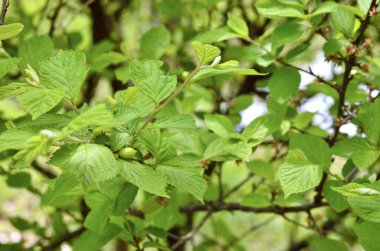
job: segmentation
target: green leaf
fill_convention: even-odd
[[[233,74],[240,75],[255,75],[259,76],[266,75],[266,73],[260,73],[253,69],[239,68],[233,67],[235,68],[230,68],[220,69],[213,67],[208,67],[203,69],[202,69],[194,76],[192,80],[194,81],[203,79],[216,76],[231,75],[235,75]]]
[[[244,129],[243,134],[244,137],[250,139],[258,140],[262,140],[280,128],[281,121],[281,117],[278,116],[273,114],[268,114],[259,117],[254,120]]]
[[[166,116],[160,117],[154,121],[153,126],[159,128],[184,128],[195,129],[195,126],[194,121],[191,116],[187,115],[183,115],[175,114],[177,115]]]
[[[15,150],[19,150],[25,147],[28,139],[33,136],[36,132],[36,131],[28,129],[18,128],[15,128],[7,130],[0,134],[0,152],[7,150],[13,149]]]
[[[9,83],[1,85],[0,86],[0,100],[11,97],[17,96],[29,90],[35,88],[30,85],[31,84],[23,83]]]
[[[17,173],[9,175],[6,181],[7,185],[11,187],[20,188],[27,188],[31,186],[31,176],[29,173],[23,172],[17,172]]]
[[[104,104],[100,104],[93,107],[87,110],[76,117],[63,129],[63,131],[66,135],[71,134],[84,128],[91,126],[111,126],[111,127],[116,124],[116,122],[114,118],[111,110],[107,109],[107,108]]]
[[[203,169],[199,167],[187,167],[164,165],[159,165],[158,170],[168,179],[168,183],[187,192],[191,194],[198,200],[203,203],[203,197],[207,189],[207,184],[203,177]]]
[[[326,199],[329,204],[335,211],[340,212],[344,211],[345,210],[349,207],[349,205],[346,199],[343,195],[333,189],[336,187],[340,187],[344,185],[344,182],[336,180],[327,180],[323,188],[323,195]]]
[[[138,97],[139,92],[138,88],[134,86],[130,87],[129,86],[126,90],[122,90],[117,92],[116,91],[115,98],[117,102],[122,104],[129,105],[135,102],[139,96]]]
[[[157,160],[158,162],[162,162],[173,158],[177,155],[176,154],[174,150],[168,143],[168,138],[162,136],[160,130],[157,128],[151,128],[153,129],[145,130],[138,138],[138,140],[142,142],[147,148],[149,152],[153,154],[153,155]]]
[[[91,65],[91,69],[98,72],[102,72],[108,67],[111,65],[115,65],[127,61],[127,57],[124,55],[123,54],[111,51],[111,52],[102,53],[102,54],[96,56],[92,62]]]
[[[315,238],[311,243],[312,251],[332,251],[330,250],[339,251],[349,251],[345,244],[343,242],[335,240],[324,238]]]
[[[4,59],[0,59],[0,78],[2,78],[16,66],[19,60],[17,59],[19,58],[8,58]],[[0,97],[2,92],[0,89]]]
[[[165,27],[161,25],[162,26],[157,26],[152,28],[143,35],[140,42],[140,54],[143,58],[148,59],[159,59],[164,53],[170,42],[171,37],[170,33]]]
[[[114,224],[107,224],[106,226],[100,233],[94,232],[90,230],[85,231],[79,238],[75,239],[73,247],[74,251],[80,251],[84,250],[89,251],[95,251],[100,249],[119,234],[122,230],[123,229]]]
[[[78,95],[84,80],[86,76],[87,72],[85,65],[86,59],[85,54],[81,52],[71,51],[60,51],[56,56],[46,59],[40,63],[39,68],[39,72],[41,81],[43,85],[50,89],[60,89],[63,87],[65,91],[65,97],[70,100],[74,99]]]
[[[162,65],[162,61],[154,60],[141,61],[133,60],[129,67],[131,79],[141,92],[148,96],[156,105],[156,106],[173,92],[176,86],[177,81],[175,76],[171,75],[165,75],[163,71],[160,70],[160,66]]]
[[[222,138],[218,138],[209,143],[203,154],[203,159],[209,160],[220,161],[242,159],[247,161],[249,157],[252,152],[252,148],[249,145],[242,142],[235,143],[231,143],[227,140]]]
[[[285,67],[280,69],[275,72],[269,80],[268,86],[270,93],[274,100],[280,103],[285,103],[298,92],[299,84],[300,86],[301,78],[299,72],[295,69],[289,67]]]
[[[280,47],[288,43],[293,42],[300,39],[307,31],[307,27],[305,27],[302,23],[296,22],[288,22],[283,24],[276,27],[273,32],[272,35],[271,42],[272,40],[272,50],[274,51],[278,49]]]
[[[231,13],[228,13],[227,26],[233,31],[240,36],[244,38],[248,38],[249,36],[249,30],[247,25],[245,21],[239,17],[236,16]]]
[[[331,14],[332,21],[334,25],[335,29],[347,36],[350,37],[352,34],[354,29],[355,19],[355,15],[351,12],[341,8],[339,8]]]
[[[53,138],[48,136],[41,133],[40,134],[29,138],[24,148],[12,157],[16,160],[18,160],[22,159],[26,166],[29,166],[33,160],[37,158],[39,155],[46,154],[48,151],[50,146],[54,143],[54,139]]]
[[[354,137],[354,138],[343,140],[336,143],[332,149],[333,154],[336,155],[348,158],[352,158],[353,163],[360,169],[365,169],[371,165],[377,160],[380,155],[380,151],[373,147],[366,139]]]
[[[62,99],[64,95],[64,90],[61,86],[53,89],[45,88],[33,88],[28,90],[17,98],[21,105],[26,111],[32,115],[32,119],[35,119],[54,108],[55,106],[59,104]]]
[[[277,17],[297,17],[299,18],[304,16],[303,8],[301,4],[298,3],[298,1],[291,1],[271,0],[259,0],[256,5],[257,9],[261,15],[272,18]]]
[[[143,165],[137,162],[129,161],[122,161],[123,166],[123,170],[122,175],[131,183],[135,185],[141,189],[153,194],[164,197],[169,197],[166,191],[167,180],[160,172],[155,170],[151,166]]]
[[[322,167],[326,169],[330,168],[331,162],[331,153],[328,144],[321,138],[316,136],[303,134],[292,134],[290,138],[290,149],[297,149],[301,150],[309,161]]]
[[[64,145],[62,148],[55,152],[49,163],[60,168],[65,172],[70,172],[80,176],[84,175],[85,178],[90,178],[94,182],[101,182],[115,177],[120,172],[120,164],[116,160],[110,149],[104,146],[95,144],[81,144],[79,145]]]
[[[348,184],[341,186],[337,187],[333,187],[332,189],[347,197],[348,197],[371,198],[380,196],[380,192],[378,190],[380,187],[378,188],[377,189],[376,184],[374,188],[374,184],[364,184],[352,183],[348,183]]]
[[[95,232],[100,232],[106,225],[109,217],[112,212],[114,205],[114,201],[107,196],[98,192],[94,192],[87,195],[85,199],[86,203],[91,210],[87,216],[83,226]]]
[[[4,40],[12,38],[16,36],[23,30],[24,26],[23,24],[19,23],[14,23],[6,25],[1,25],[0,28],[0,40]]]
[[[301,155],[299,156],[289,156],[285,161],[280,167],[277,174],[281,185],[284,191],[285,197],[287,197],[292,194],[297,193],[304,192],[313,188],[317,186],[321,180],[323,171],[319,165],[313,164],[308,161],[300,153],[294,152],[298,150],[291,150],[288,155]]]
[[[230,39],[238,37],[238,35],[234,32],[231,31],[228,27],[224,26],[224,27],[217,28],[213,30],[198,34],[193,40],[201,43],[212,43],[219,42]]]
[[[380,222],[380,197],[378,196],[376,197],[372,197],[368,198],[364,197],[348,197],[347,199],[353,211],[363,219],[366,220],[373,222]]]
[[[230,134],[234,132],[234,127],[232,123],[226,116],[214,114],[206,114],[205,117],[205,123],[208,129],[212,131],[217,135],[223,138],[228,138]]]
[[[376,223],[365,221],[358,221],[360,222],[356,222],[353,228],[354,232],[358,236],[359,242],[364,248],[367,251],[378,251],[378,249],[380,245],[380,238],[378,238],[380,234],[380,223]]]
[[[368,105],[362,110],[360,112],[358,117],[362,123],[363,125],[364,131],[369,141],[374,145],[378,145],[380,138],[380,100],[377,100],[377,101]]]
[[[333,55],[337,53],[344,47],[345,43],[345,41],[343,40],[334,39],[330,39],[323,45],[323,49],[325,56],[329,56]]]
[[[212,61],[218,56],[219,56],[221,52],[219,48],[211,45],[209,44],[203,44],[195,41],[191,43],[195,49],[195,52],[199,61],[199,65],[202,65],[208,63]]]
[[[34,36],[29,39],[24,43],[21,44],[18,51],[19,57],[21,58],[23,67],[26,68],[27,64],[31,65],[33,69],[38,69],[38,66],[41,61],[49,57],[52,53],[54,48],[54,44],[52,40],[46,35],[42,36]]]
[[[273,181],[274,179],[274,170],[270,164],[265,162],[261,160],[254,160],[247,163],[247,165],[248,169],[254,174],[269,180],[269,181]]]

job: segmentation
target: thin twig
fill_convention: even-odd
[[[148,125],[162,109],[166,107],[171,101],[189,85],[193,77],[198,73],[201,68],[200,66],[197,66],[189,75],[186,79],[184,83],[178,88],[177,88],[175,92],[168,97],[162,104],[158,106],[147,119],[143,125],[140,128],[133,136],[128,143],[130,146],[145,129]]]
[[[2,3],[2,8],[0,18],[0,25],[3,25],[5,21],[5,17],[9,6],[10,2],[9,0],[3,0]]]
[[[180,246],[186,242],[194,237],[194,236],[200,229],[208,219],[210,217],[211,217],[213,212],[209,210],[203,217],[196,227],[192,230],[183,236],[171,247],[173,251],[174,250],[175,250]]]

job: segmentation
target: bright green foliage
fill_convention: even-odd
[[[311,163],[305,158],[301,152],[295,150],[289,153],[287,160],[280,166],[278,173],[278,178],[283,189],[286,197],[292,194],[297,193],[304,192],[313,188],[317,186],[322,178],[322,169],[319,165]]]
[[[240,36],[244,38],[248,38],[249,36],[249,32],[248,27],[245,21],[242,19],[230,13],[228,13],[228,17],[227,24],[230,29]]]
[[[219,56],[221,52],[220,49],[214,46],[207,44],[203,44],[195,41],[191,44],[194,46],[196,55],[199,61],[199,65],[202,65],[208,63],[212,61],[218,56]]]
[[[378,237],[379,231],[380,223],[376,223],[364,221],[360,221],[362,222],[357,222],[354,226],[354,230],[356,235],[357,235],[360,242],[365,249],[367,251],[373,251],[377,250],[380,244],[380,241]]]
[[[320,238],[313,240],[311,244],[312,248],[313,251],[327,251],[331,250],[342,251],[348,251],[348,248],[341,242],[336,240],[330,239],[325,239]]]
[[[46,35],[42,36],[33,37],[29,39],[24,43],[20,45],[18,52],[19,57],[21,58],[24,69],[28,64],[31,66],[35,69],[38,69],[39,63],[39,62],[48,57],[52,54],[54,48],[54,44],[52,40]]]
[[[55,56],[46,60],[42,61],[39,66],[39,71],[41,82],[44,86],[50,89],[64,88],[65,92],[65,97],[70,100],[74,99],[78,94],[82,85],[87,72],[85,65],[86,59],[84,53],[72,51],[61,51]]]
[[[130,75],[132,80],[139,90],[149,97],[156,105],[166,98],[174,91],[177,81],[175,76],[166,75],[163,71],[160,70],[161,62],[157,60],[149,60],[141,62],[141,61],[134,60],[129,67],[130,71]]]
[[[65,172],[75,173],[79,176],[81,176],[85,179],[90,181],[97,182],[105,181],[114,177],[120,172],[121,168],[120,164],[115,158],[112,153],[107,147],[95,144],[78,144],[74,145],[66,145],[55,153],[50,162],[52,165],[60,167]]]
[[[140,163],[132,161],[128,162],[122,160],[122,175],[130,182],[140,188],[150,193],[165,197],[169,197],[166,191],[166,179],[161,174],[161,173],[149,166],[140,164]]]
[[[31,114],[33,119],[35,119],[54,108],[61,100],[64,96],[64,90],[62,87],[52,88],[37,88],[39,87],[28,90],[21,95],[17,97],[17,98],[21,105],[27,112]]]
[[[14,24],[2,25],[0,27],[0,40],[4,40],[12,38],[16,36],[23,30],[24,26],[23,24],[19,23],[12,23]]]
[[[269,89],[272,96],[277,102],[282,103],[287,102],[298,90],[301,80],[300,75],[297,70],[290,68],[283,68],[278,71],[270,78],[269,83]]]
[[[140,53],[143,58],[150,59],[159,59],[164,53],[166,48],[169,44],[170,40],[170,33],[165,27],[161,26],[157,26],[152,28],[143,35],[141,39],[140,46]]]
[[[380,104],[379,0],[342,1],[298,0],[203,0],[21,1],[9,0],[10,6],[0,16],[0,202],[1,250],[61,250],[68,246],[74,250],[278,250],[345,251],[352,249],[378,250],[380,214]]]

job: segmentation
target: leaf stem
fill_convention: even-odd
[[[200,69],[202,69],[200,65],[198,65],[189,75],[181,86],[176,89],[174,93],[173,93],[161,104],[151,113],[143,125],[141,126],[128,143],[128,145],[131,145],[137,138],[145,129],[148,125],[162,109],[166,107],[171,101],[189,85],[193,77],[198,73]]]

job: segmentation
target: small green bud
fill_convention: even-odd
[[[107,103],[107,104],[112,105],[116,105],[117,103],[117,101],[113,98],[111,96],[107,96],[106,98],[105,96],[105,99]]]
[[[131,159],[136,155],[137,151],[133,148],[129,147],[126,147],[122,149],[118,152],[120,157],[124,159]]]

